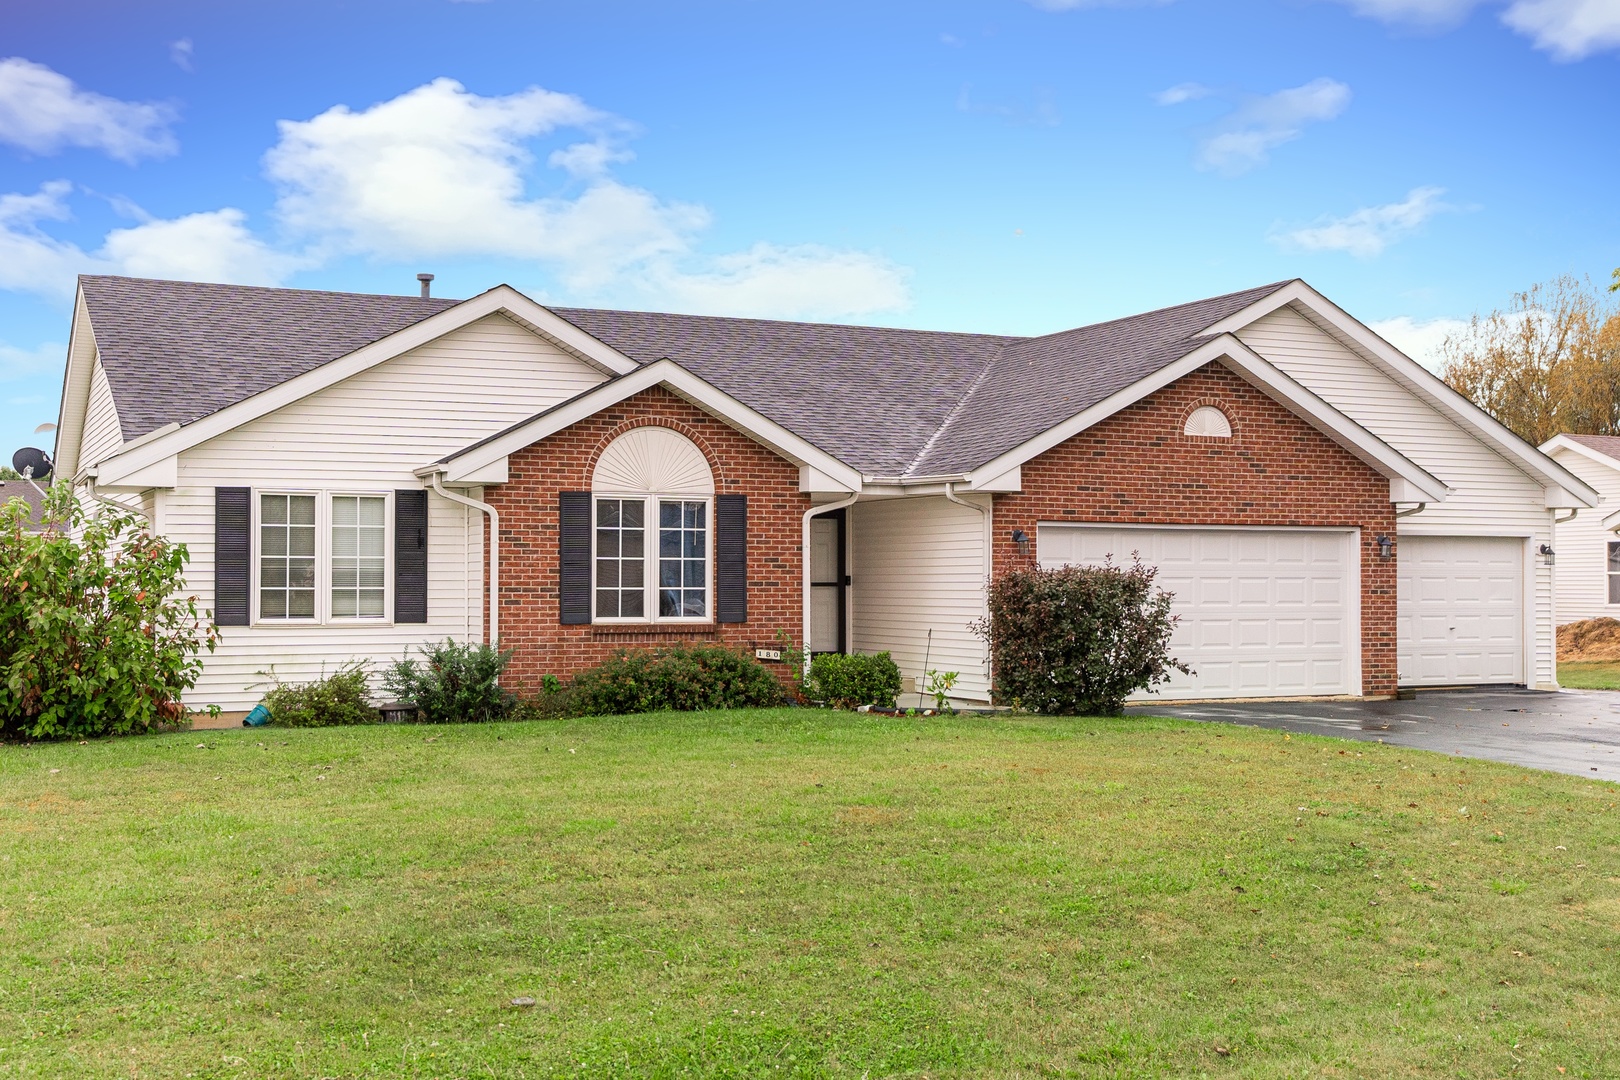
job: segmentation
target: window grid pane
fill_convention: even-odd
[[[597,499],[596,505],[595,616],[599,618],[639,618],[645,616],[645,505],[641,500]]]
[[[386,531],[386,498],[377,496],[332,496],[332,545],[332,618],[381,618],[385,615]]]
[[[700,618],[706,616],[707,582],[707,502],[662,500],[659,512],[659,616],[670,618]]]
[[[314,618],[315,495],[275,495],[260,495],[260,617],[265,619]]]

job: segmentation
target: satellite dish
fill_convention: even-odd
[[[51,457],[43,451],[32,447],[25,447],[18,450],[12,457],[13,468],[24,477],[37,481],[42,480],[50,475],[52,468]]]
[[[57,425],[53,423],[42,423],[36,427],[34,434],[48,433],[57,430]]]

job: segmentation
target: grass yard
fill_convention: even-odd
[[[1584,662],[1558,661],[1557,676],[1560,685],[1571,689],[1614,690],[1620,689],[1620,661],[1588,661]]]
[[[1170,720],[899,719],[784,710],[467,727],[233,731],[0,750],[0,1077],[485,1077],[1620,1076],[1620,791],[1613,785],[1372,745]]]

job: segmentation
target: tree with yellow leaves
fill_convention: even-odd
[[[1589,282],[1566,275],[1516,294],[1507,309],[1474,316],[1465,330],[1449,336],[1441,347],[1442,378],[1527,441],[1537,445],[1559,433],[1620,435],[1620,312],[1604,292]]]

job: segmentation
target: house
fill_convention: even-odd
[[[26,531],[35,532],[42,531],[44,527],[42,518],[44,497],[35,485],[26,480],[0,480],[0,507],[14,499],[20,499],[29,505],[29,514],[25,527]]]
[[[1620,528],[1620,437],[1561,434],[1541,445],[1544,452],[1599,493],[1604,503],[1595,510],[1560,519],[1555,527],[1557,623],[1563,624],[1601,616],[1620,617],[1620,536],[1614,531]]]
[[[126,500],[191,552],[190,585],[222,630],[190,703],[241,711],[257,701],[266,675],[307,680],[351,657],[387,662],[428,639],[497,640],[517,651],[508,678],[519,690],[600,660],[619,648],[706,641],[759,650],[807,639],[814,650],[890,651],[908,679],[931,669],[960,671],[959,698],[989,700],[987,652],[969,625],[984,613],[986,579],[1015,566],[1140,557],[1158,566],[1181,618],[1174,649],[1197,670],[1162,690],[1170,698],[1392,694],[1398,685],[1509,684],[1554,687],[1552,568],[1536,552],[1552,541],[1553,516],[1598,502],[1590,483],[1522,441],[1302,281],[1283,282],[1036,338],[547,307],[504,285],[462,301],[86,276],[79,280],[61,408],[56,472],[91,494]]]

